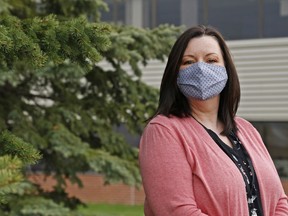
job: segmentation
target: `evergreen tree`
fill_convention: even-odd
[[[0,0],[0,5],[4,5],[0,19],[1,32],[0,37],[0,127],[2,131],[11,131],[0,135],[0,145],[10,146],[8,151],[0,151],[0,179],[8,178],[10,174],[1,173],[2,167],[16,171],[13,179],[6,182],[20,182],[21,178],[19,169],[33,163],[40,157],[34,149],[38,150],[42,156],[38,164],[42,171],[58,180],[53,193],[46,193],[37,187],[22,181],[16,191],[9,192],[9,197],[1,208],[12,215],[72,215],[68,208],[74,207],[74,200],[68,199],[65,190],[65,179],[81,186],[81,182],[77,176],[78,172],[94,171],[104,175],[107,183],[122,181],[127,184],[139,185],[141,181],[137,163],[138,150],[127,143],[122,134],[116,132],[115,128],[124,124],[131,133],[140,134],[145,120],[154,111],[158,91],[141,82],[141,65],[146,65],[150,59],[164,60],[180,29],[172,26],[161,26],[151,30],[125,26],[114,26],[99,22],[99,10],[106,7],[102,0],[54,1],[42,1],[37,5],[34,1],[25,0],[23,4],[19,0],[10,1]],[[18,151],[13,151],[14,143],[22,143],[24,151],[22,156]],[[102,68],[99,64],[100,59],[110,63],[110,69]],[[123,65],[128,63],[131,67],[133,74],[123,70]],[[86,17],[93,18],[94,22],[88,22]],[[13,137],[6,140],[4,135]],[[49,15],[52,11],[56,15]]]
[[[39,153],[33,147],[26,143],[22,140],[7,131],[3,131],[0,135],[0,204],[6,203],[11,195],[16,193],[21,194],[27,185],[23,181],[24,176],[23,176],[21,171],[22,167],[35,163],[40,157]]]

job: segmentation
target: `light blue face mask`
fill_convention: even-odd
[[[188,98],[193,98],[201,100],[206,100],[215,96],[221,93],[225,86],[228,78],[227,73],[225,67],[213,64],[209,64],[204,62],[197,62],[186,68],[179,71],[177,79],[177,84],[181,92]]]

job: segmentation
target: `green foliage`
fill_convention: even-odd
[[[0,155],[10,155],[19,158],[23,164],[23,165],[27,165],[35,163],[40,157],[39,153],[30,145],[14,135],[6,131],[4,131],[0,136]]]
[[[18,189],[18,183],[24,179],[19,171],[21,169],[22,165],[21,161],[17,158],[14,158],[8,155],[7,155],[0,157],[0,204],[6,202],[7,200],[7,196],[13,192]]]
[[[69,208],[65,207],[61,204],[58,204],[49,199],[43,198],[45,197],[33,196],[22,196],[22,199],[14,199],[14,200],[13,204],[5,207],[10,209],[9,215],[12,216],[74,216],[81,215],[76,213],[72,213]],[[1,214],[1,209],[0,212]]]
[[[11,6],[8,2],[10,1],[6,0],[0,0],[0,6],[1,4],[0,11],[1,15],[2,13],[6,13],[10,11],[8,10],[11,9]]]
[[[41,1],[42,9],[29,11],[26,7],[34,2],[27,0],[26,5],[17,0],[10,1],[0,0],[7,3],[0,18],[0,128],[3,132],[0,136],[0,166],[0,179],[7,182],[3,187],[10,187],[0,194],[9,194],[2,210],[14,215],[58,215],[68,215],[72,214],[68,209],[78,202],[69,202],[65,192],[66,180],[82,185],[76,173],[94,171],[105,176],[106,183],[121,181],[127,184],[139,185],[141,181],[138,165],[138,149],[130,145],[121,133],[116,132],[118,127],[124,126],[133,134],[139,134],[142,130],[146,120],[155,109],[158,92],[141,81],[141,69],[152,59],[164,60],[181,28],[164,25],[151,30],[125,26],[114,26],[98,22],[89,22],[82,16],[71,19],[64,19],[84,14],[97,20],[99,9],[93,14],[92,9],[104,7],[102,0],[88,1],[84,0],[68,1]],[[42,157],[37,165],[45,174],[53,176],[57,182],[53,192],[47,193],[26,182],[18,183],[23,177],[20,171],[39,158],[39,152]],[[101,67],[100,60],[108,61],[110,68]],[[131,72],[125,70],[123,65],[130,66]],[[41,195],[38,204],[36,194]],[[44,15],[53,11],[54,15]],[[42,15],[33,18],[34,14]],[[6,15],[10,13],[19,16]],[[29,170],[37,169],[32,166]],[[91,10],[84,11],[91,6]],[[14,166],[5,166],[10,163]]]
[[[0,38],[0,67],[1,71],[18,70],[25,70],[36,69],[42,67],[50,62],[52,62],[58,65],[64,63],[68,58],[72,63],[76,62],[83,67],[91,68],[93,63],[98,62],[101,58],[101,52],[105,51],[110,44],[108,36],[110,29],[108,25],[92,23],[90,23],[83,17],[61,22],[51,15],[43,18],[35,18],[22,21],[15,17],[5,15],[0,18],[0,27],[1,31]]]
[[[164,25],[151,30],[138,28],[129,26],[114,26],[113,31],[111,34],[111,39],[113,46],[104,53],[105,60],[109,62],[113,68],[112,70],[103,70],[103,68],[97,67],[90,71],[86,77],[91,82],[91,86],[97,86],[97,91],[100,91],[100,100],[106,99],[106,103],[102,102],[100,103],[107,105],[107,109],[103,110],[103,116],[111,115],[107,117],[112,120],[111,124],[125,123],[132,132],[138,133],[142,130],[144,121],[154,112],[156,103],[158,96],[158,92],[144,84],[141,79],[141,67],[145,66],[149,60],[153,59],[164,60],[172,46],[176,37],[180,32],[182,28]],[[129,74],[122,68],[125,63],[129,64],[134,74]],[[109,109],[112,105],[113,108],[117,103],[117,109]],[[104,113],[108,109],[112,110],[108,113]],[[100,80],[107,80],[105,83]]]
[[[14,135],[6,131],[3,131],[0,136],[0,204],[7,202],[11,194],[20,193],[23,191],[23,186],[20,182],[23,180],[23,176],[21,170],[23,166],[36,163],[36,161],[40,159],[39,153],[30,145]]]
[[[30,18],[36,16],[45,16],[48,14],[56,14],[59,18],[64,19],[78,17],[83,15],[87,17],[92,21],[100,21],[101,11],[107,11],[108,9],[107,4],[102,0],[74,0],[70,1],[56,0],[0,0],[0,13],[7,13],[18,17],[22,19],[26,18]]]
[[[44,14],[54,14],[58,15],[58,17],[70,18],[74,17],[78,17],[84,15],[89,17],[91,21],[99,21],[100,17],[100,11],[102,10],[107,11],[108,9],[107,5],[101,0],[77,0],[72,1],[54,0],[42,0],[41,3],[41,7],[42,9],[40,13]]]
[[[175,41],[175,37],[179,35],[181,28],[173,26],[165,25],[161,25],[154,29],[146,29],[138,28],[130,26],[113,26],[114,30],[110,36],[113,46],[106,52],[105,56],[109,62],[110,62],[114,65],[120,65],[128,61],[136,76],[141,76],[141,70],[139,67],[139,63],[141,63],[145,66],[148,60],[155,59],[164,61],[171,48]]]

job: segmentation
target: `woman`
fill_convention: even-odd
[[[144,189],[146,194],[145,207],[145,216],[200,216],[204,215],[221,216],[260,216],[288,216],[287,196],[285,194],[275,167],[257,131],[250,123],[243,119],[235,116],[240,98],[240,87],[235,67],[225,41],[219,32],[211,27],[199,26],[188,29],[180,36],[171,50],[162,80],[160,91],[160,96],[158,109],[146,127],[141,138],[139,158]]]

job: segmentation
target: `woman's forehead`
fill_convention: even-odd
[[[218,42],[214,37],[205,35],[200,37],[192,38],[189,42],[184,52],[184,55],[206,55],[209,53],[222,54],[220,46],[219,46]]]

